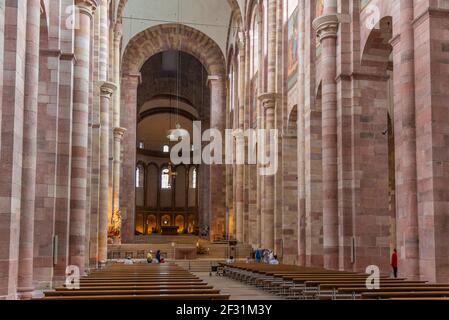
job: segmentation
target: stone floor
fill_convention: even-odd
[[[282,300],[281,298],[254,287],[248,286],[245,284],[231,279],[226,277],[218,277],[214,274],[210,277],[209,273],[197,272],[192,272],[196,275],[215,288],[221,290],[221,293],[226,294],[230,294],[230,300]]]

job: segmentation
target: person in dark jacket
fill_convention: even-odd
[[[394,249],[394,251],[391,258],[391,265],[393,269],[394,277],[395,278],[399,277],[398,276],[398,260],[397,249]]]
[[[159,264],[161,261],[161,252],[159,249],[156,254],[156,259]]]

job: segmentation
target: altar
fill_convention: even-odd
[[[161,235],[171,236],[176,235],[178,235],[178,228],[180,227],[174,226],[162,226],[161,229]]]

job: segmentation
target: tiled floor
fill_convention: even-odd
[[[230,300],[281,300],[281,298],[258,289],[254,287],[248,286],[240,282],[231,279],[226,277],[218,277],[214,275],[211,276],[207,273],[194,272],[195,276],[196,275],[215,288],[221,290],[221,293],[226,294],[230,294]]]

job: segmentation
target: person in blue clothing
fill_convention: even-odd
[[[260,249],[256,249],[255,254],[255,258],[257,263],[260,263],[262,257],[261,252],[261,250]]]

